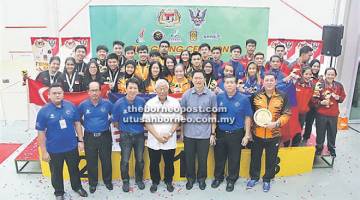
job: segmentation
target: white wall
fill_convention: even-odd
[[[360,14],[360,1],[352,0],[347,6],[346,11],[347,15],[344,20],[345,27],[344,34],[344,38],[342,42],[343,45],[342,54],[338,59],[337,67],[338,73],[338,77],[346,89],[347,97],[345,101],[341,106],[344,115],[347,116],[350,114],[351,102],[353,95],[358,67],[358,65],[360,62],[360,28],[359,24]],[[360,119],[356,121],[360,122]]]
[[[18,0],[2,0],[0,6],[0,90],[3,97],[0,101],[0,120],[4,120],[5,116],[7,120],[27,120],[26,89],[16,82],[21,80],[21,69],[27,69],[32,72],[33,64],[30,41],[30,36],[54,36],[58,37],[81,36],[90,36],[90,30],[89,11],[88,6],[83,10],[60,32],[59,31],[73,16],[79,9],[89,2],[89,0],[34,0],[30,1]],[[173,5],[196,5],[219,6],[256,7],[270,7],[269,26],[269,38],[310,39],[317,40],[321,40],[322,30],[288,7],[279,0],[225,0],[221,1],[215,0],[202,1],[196,0],[179,0],[170,3]],[[342,21],[346,0],[321,0],[317,1],[311,0],[284,0],[288,3],[319,24],[324,25],[333,23],[336,21]],[[90,5],[123,5],[127,4],[138,5],[164,5],[163,0],[152,0],[151,2],[144,0],[120,1],[122,0],[92,0]],[[21,29],[5,28],[7,26],[46,26],[46,28]],[[10,83],[3,84],[2,79],[9,79]],[[8,89],[2,90],[6,87],[8,87],[12,84],[16,84]],[[335,16],[340,16],[337,20]],[[13,112],[15,108],[18,112]],[[4,110],[6,116],[3,115]]]

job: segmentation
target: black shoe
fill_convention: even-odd
[[[82,197],[87,197],[88,195],[88,193],[82,188],[78,189],[80,190],[74,191]]]
[[[320,156],[322,154],[322,150],[324,149],[318,149],[317,147],[315,154],[315,155]]]
[[[173,192],[174,190],[174,185],[173,187],[172,183],[166,183],[166,187],[168,192]]]
[[[205,190],[206,186],[206,185],[205,181],[199,181],[199,187],[201,190]]]
[[[194,182],[190,180],[188,180],[186,184],[186,188],[187,190],[191,190],[193,187]]]
[[[330,154],[332,157],[336,157],[336,153],[335,149],[329,149]]]
[[[145,185],[143,181],[140,181],[136,182],[137,185],[140,190],[144,190],[145,189]]]
[[[226,187],[226,191],[228,192],[232,192],[234,189],[234,183],[230,182],[228,182]]]
[[[64,200],[64,196],[62,195],[60,196],[56,196],[56,200]]]
[[[111,183],[107,183],[109,184],[105,184],[106,188],[109,190],[113,190],[113,184]]]
[[[123,182],[123,184],[122,188],[123,192],[129,192],[129,182]]]
[[[221,183],[222,183],[222,181],[217,179],[214,179],[211,185],[212,188],[218,188]]]
[[[90,193],[94,193],[96,190],[96,186],[90,186],[89,189]]]
[[[152,193],[155,193],[157,190],[157,184],[152,184],[150,188],[150,192]]]

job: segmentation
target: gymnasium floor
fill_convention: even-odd
[[[360,146],[360,134],[352,129],[348,129],[350,130],[338,133],[337,144],[337,156],[333,169],[315,169],[310,173],[291,177],[281,178],[276,178],[272,183],[272,187],[269,193],[264,193],[260,183],[252,190],[245,190],[245,179],[240,178],[235,186],[235,190],[230,193],[226,192],[224,183],[217,189],[210,188],[211,180],[207,180],[207,190],[201,191],[196,184],[193,189],[188,192],[185,188],[185,182],[175,182],[175,192],[169,194],[166,190],[165,185],[161,184],[156,194],[149,193],[150,181],[146,180],[146,190],[140,191],[136,188],[132,187],[132,192],[126,194],[122,192],[120,181],[114,181],[114,191],[108,191],[103,184],[99,185],[97,191],[93,194],[89,194],[88,199],[144,199],[149,200],[154,199],[158,200],[179,199],[183,200],[192,199],[207,199],[211,200],[226,199],[264,199],[268,200],[273,199],[310,200],[316,200],[320,199],[329,200],[356,200],[360,199],[360,192],[359,188],[360,184]],[[26,121],[22,121],[8,122],[0,121],[0,143],[3,142],[23,143],[24,144],[0,165],[0,199],[7,199],[21,200],[30,199],[54,199],[52,186],[49,179],[38,175],[16,174],[14,163],[14,159],[17,155],[36,135],[35,131],[31,131],[25,132],[27,125]],[[66,199],[83,199],[71,190],[69,181],[65,185],[66,194],[65,195]],[[360,125],[350,125],[355,129],[360,130]],[[88,190],[88,183],[83,183],[84,189]]]

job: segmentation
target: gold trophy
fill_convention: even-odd
[[[22,73],[22,78],[23,76],[22,81],[23,79],[22,85],[25,86],[26,85],[26,81],[29,77],[28,72],[27,70],[23,70],[21,71]]]
[[[324,100],[328,101],[328,104],[326,106],[327,108],[331,107],[329,106],[333,104],[330,99],[332,95],[330,91],[326,90],[323,94],[324,98]]]
[[[322,89],[322,84],[320,81],[316,83],[314,89],[313,97],[318,98],[320,97],[320,92]]]
[[[217,86],[217,84],[216,80],[212,80],[209,85],[209,89],[213,91],[213,89],[214,91]]]

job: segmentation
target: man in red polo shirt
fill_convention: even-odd
[[[253,39],[249,39],[247,40],[246,41],[246,49],[247,51],[245,55],[241,56],[239,61],[245,68],[245,69],[247,68],[247,64],[251,61],[253,61],[254,57],[254,53],[256,49],[256,46],[257,42]]]
[[[275,46],[275,55],[278,55],[280,57],[281,65],[279,69],[283,73],[287,76],[291,73],[291,70],[289,68],[289,62],[284,59],[284,55],[286,54],[286,49],[284,45],[283,44],[279,44]],[[265,66],[266,71],[270,69],[270,62],[268,61]]]
[[[302,67],[303,67],[308,64],[309,61],[313,54],[313,49],[309,46],[305,46],[301,48],[299,54],[299,58],[297,58],[294,62],[290,63],[288,67],[290,71],[291,72],[295,70],[295,74],[300,76],[301,75],[301,71]]]

